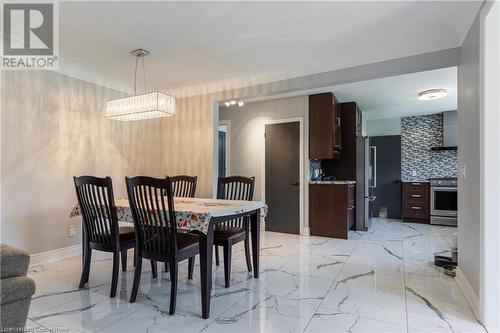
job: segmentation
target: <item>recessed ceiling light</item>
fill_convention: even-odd
[[[429,89],[431,90],[426,90],[419,93],[418,95],[418,99],[421,100],[431,100],[438,99],[444,97],[448,95],[448,93],[446,89]]]
[[[234,100],[233,99],[230,103],[230,105],[236,105],[237,102]]]
[[[232,104],[230,102],[226,102],[224,103],[226,107],[228,107]]]
[[[241,107],[245,105],[243,101],[239,101],[238,104],[239,107]]]

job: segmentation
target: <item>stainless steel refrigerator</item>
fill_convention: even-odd
[[[357,151],[356,161],[356,230],[366,231],[370,228],[371,224],[373,202],[377,199],[373,194],[377,185],[376,178],[376,147],[369,144],[370,141],[368,137],[358,137],[356,140],[356,153]]]

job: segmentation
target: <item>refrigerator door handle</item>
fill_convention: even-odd
[[[377,184],[377,153],[376,146],[372,146],[368,147],[370,148],[372,155],[372,184],[369,186],[372,188],[376,188]]]

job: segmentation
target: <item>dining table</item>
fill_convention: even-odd
[[[200,253],[200,271],[201,287],[202,317],[207,320],[210,315],[210,309],[212,285],[212,264],[214,233],[215,225],[243,217],[248,217],[250,221],[250,229],[252,253],[253,271],[254,278],[259,278],[260,221],[262,217],[266,216],[268,207],[262,202],[256,201],[224,200],[220,199],[198,198],[174,197],[174,206],[178,231],[193,232],[198,234]],[[128,199],[117,199],[115,203],[118,218],[120,225],[128,225],[133,226],[133,218]],[[80,206],[76,204],[70,213],[70,217],[81,216]]]

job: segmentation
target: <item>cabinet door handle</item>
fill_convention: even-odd
[[[410,183],[415,186],[420,186],[421,184],[422,183],[415,182],[414,183]]]
[[[412,197],[415,198],[420,198],[421,196],[422,195],[413,194]]]
[[[412,206],[411,209],[417,210],[421,210],[421,207],[417,206]]]
[[[353,205],[347,208],[350,210],[351,210],[355,208],[355,206]]]
[[[341,126],[340,123],[340,117],[338,117],[336,118],[337,122],[337,126],[340,127]]]

